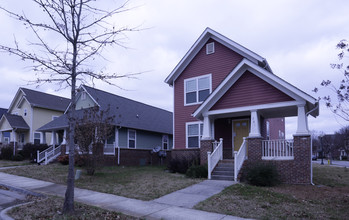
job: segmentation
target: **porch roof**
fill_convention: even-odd
[[[8,122],[13,129],[16,129],[29,130],[30,128],[23,118],[22,117],[22,116],[15,115],[7,113],[6,112],[3,116]]]
[[[256,110],[268,117],[280,117],[297,116],[297,105],[305,105],[310,114],[315,117],[319,115],[318,102],[316,99],[277,76],[259,66],[247,59],[243,59],[232,71],[225,79],[195,111],[192,115],[198,119],[202,119],[204,115],[215,115],[216,117],[237,116],[242,116],[249,115],[251,110]],[[294,101],[287,101],[275,103],[238,107],[227,109],[211,110],[212,106],[220,100],[220,99],[231,87],[246,71],[248,71],[281,91],[290,97],[294,99]]]

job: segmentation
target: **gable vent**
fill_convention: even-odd
[[[207,55],[212,54],[215,52],[214,42],[212,42],[207,44],[206,45],[206,53]]]

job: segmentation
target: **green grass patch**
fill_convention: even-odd
[[[103,169],[96,171],[95,176],[90,176],[82,169],[82,174],[79,180],[75,181],[75,186],[81,188],[123,196],[130,198],[145,200],[151,200],[181,189],[202,181],[204,179],[196,179],[186,178],[183,174],[178,174],[165,172],[165,167],[161,166],[124,167],[113,166],[111,167],[104,167]],[[57,163],[53,164],[27,167],[21,167],[3,170],[3,172],[11,174],[29,177],[61,184],[66,184],[66,182],[68,167]],[[79,166],[75,169],[81,169]]]
[[[313,162],[313,182],[318,185],[323,185],[332,187],[349,186],[349,168],[343,167],[337,167],[326,165],[314,164]]]

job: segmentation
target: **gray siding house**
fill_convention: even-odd
[[[109,114],[115,116],[113,123],[114,129],[113,136],[106,140],[105,143],[104,154],[115,155],[115,148],[130,149],[152,149],[159,146],[164,150],[171,150],[173,145],[173,140],[172,136],[173,132],[172,120],[173,114],[171,112],[129,99],[94,88],[82,84],[78,90],[76,108],[78,117],[82,117],[84,108],[85,109],[98,106],[100,110],[105,110],[109,108]],[[66,145],[66,142],[68,123],[67,115],[65,114],[39,128],[37,131],[57,133],[60,138],[53,143],[56,145]],[[68,153],[68,148],[65,148],[65,152]]]

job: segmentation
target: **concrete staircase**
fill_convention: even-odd
[[[234,160],[232,159],[228,159],[230,160],[224,159],[226,160],[221,160],[214,169],[211,176],[211,179],[216,180],[229,180],[233,181],[234,179]]]

